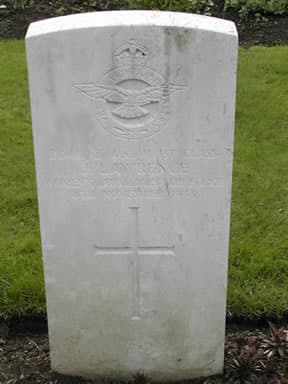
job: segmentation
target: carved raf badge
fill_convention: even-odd
[[[104,74],[102,83],[91,83],[74,84],[74,87],[78,89],[88,96],[97,100],[96,107],[97,111],[97,115],[106,131],[116,136],[127,139],[139,139],[151,136],[159,131],[167,119],[168,115],[168,102],[171,94],[184,88],[185,87],[167,83],[162,75],[149,68],[146,64],[150,53],[148,49],[131,39],[128,43],[122,46],[114,52],[113,57],[116,67]]]

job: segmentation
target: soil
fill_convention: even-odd
[[[36,322],[30,323],[19,323],[13,324],[9,334],[3,335],[3,325],[2,328],[2,338],[0,333],[0,384],[93,384],[111,384],[116,383],[107,378],[95,381],[85,379],[78,377],[71,377],[59,375],[51,370],[49,356],[49,346],[46,325],[46,323],[41,321],[35,326]],[[238,325],[230,326],[226,331],[225,354],[225,365],[224,374],[204,379],[189,380],[189,384],[222,384],[226,383],[233,384],[239,383],[275,384],[279,383],[284,384],[288,383],[285,378],[288,376],[288,354],[281,357],[276,355],[268,360],[262,354],[259,361],[266,367],[263,371],[257,373],[255,382],[248,377],[245,382],[245,373],[241,372],[239,380],[239,373],[230,367],[231,363],[241,355],[241,351],[249,345],[249,340],[256,340],[256,345],[260,345],[264,338],[269,336],[270,331],[269,328],[255,329],[239,329]],[[128,384],[149,384],[149,378],[140,374],[132,379]],[[249,360],[251,368],[255,361],[255,353],[252,346],[249,350]],[[35,328],[32,333],[30,328]],[[117,384],[122,384],[118,380]]]
[[[258,21],[252,18],[245,21],[234,20],[237,26],[239,34],[239,41],[241,46],[248,47],[254,45],[261,45],[272,46],[282,44],[288,44],[288,16],[284,16],[280,17],[270,16],[266,21],[262,19]]]
[[[4,39],[17,38],[23,38],[30,23],[36,21],[51,17],[79,12],[84,10],[80,5],[84,1],[74,0],[67,1],[65,0],[56,0],[49,2],[46,0],[37,0],[37,3],[32,6],[27,6],[22,9],[21,7],[15,10],[11,6],[12,1],[4,0],[0,0],[0,38]],[[236,24],[238,29],[240,45],[247,47],[257,44],[266,45],[288,44],[288,15],[277,16],[269,15],[264,15],[256,17],[251,15],[244,19],[240,19],[238,13],[227,13],[223,12],[223,0],[216,0],[211,11],[212,16],[233,20]],[[85,7],[85,11],[97,11],[118,9],[111,5],[111,0],[98,0],[97,6]]]

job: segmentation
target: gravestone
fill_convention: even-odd
[[[26,39],[43,256],[44,264],[52,368],[59,373],[89,377],[129,378],[140,371],[155,380],[176,380],[217,373],[222,370],[223,361],[227,268],[233,149],[233,135],[237,54],[237,32],[232,22],[203,16],[165,12],[122,11],[84,14],[51,19],[30,24]]]

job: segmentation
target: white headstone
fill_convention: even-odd
[[[64,374],[128,378],[139,371],[156,380],[177,380],[218,373],[223,367],[227,264],[229,235],[237,43],[237,33],[233,22],[196,15],[164,12],[123,11],[85,14],[55,18],[31,24],[26,38],[42,241],[45,275],[52,368]]]

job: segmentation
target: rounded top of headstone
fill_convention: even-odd
[[[157,26],[203,30],[224,34],[233,35],[237,37],[237,32],[235,24],[230,21],[212,17],[187,13],[158,11],[107,11],[103,12],[96,12],[77,14],[66,16],[57,17],[31,23],[26,34],[26,39],[36,36],[58,32],[73,30],[95,28],[119,26]]]

